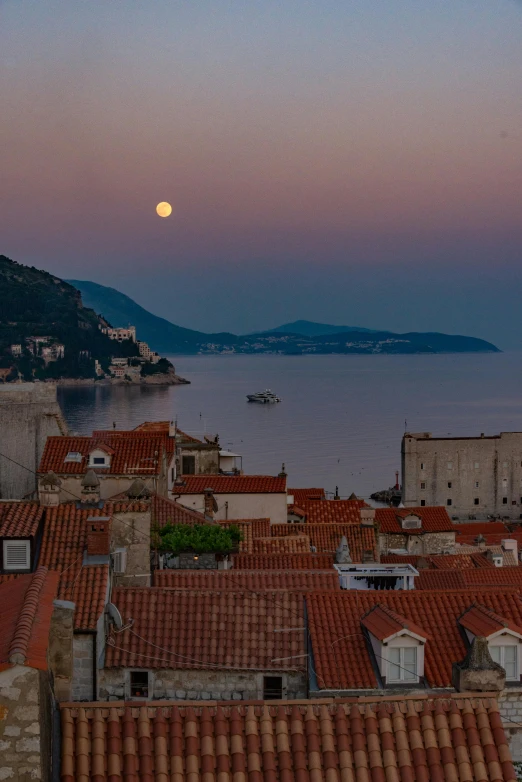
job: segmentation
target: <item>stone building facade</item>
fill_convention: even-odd
[[[306,676],[304,672],[267,671],[263,672],[222,670],[179,670],[165,669],[153,670],[141,669],[143,673],[148,673],[148,700],[155,700],[247,700],[255,700],[262,699],[266,693],[267,680],[280,679],[281,697],[285,699],[301,699],[307,697],[307,687]],[[131,670],[119,668],[99,670],[98,698],[103,701],[133,700],[131,687]],[[135,700],[144,700],[141,695]]]
[[[402,499],[405,507],[420,506],[445,506],[452,517],[464,520],[471,518],[484,519],[490,516],[518,519],[522,516],[522,432],[503,432],[499,435],[459,438],[437,438],[427,433],[405,433],[402,442]]]
[[[47,383],[24,383],[11,385],[0,385],[0,437],[2,444],[2,451],[8,458],[0,459],[0,499],[31,498],[36,491],[36,473],[48,436],[59,436],[67,434],[67,428],[57,401],[55,384]]]

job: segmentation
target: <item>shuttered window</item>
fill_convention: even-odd
[[[3,566],[4,570],[26,570],[30,569],[30,541],[12,540],[3,542]]]

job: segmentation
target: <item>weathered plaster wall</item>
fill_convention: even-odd
[[[3,453],[14,461],[0,458],[0,495],[2,499],[19,499],[27,497],[36,492],[36,473],[41,458],[47,437],[67,434],[67,429],[56,396],[56,388],[55,384],[39,383],[25,383],[12,385],[0,385],[0,437]]]
[[[73,634],[75,605],[71,602],[55,600],[49,636],[49,648],[48,652],[49,666],[53,674],[55,695],[58,701],[70,701],[73,675]]]
[[[50,768],[50,746],[49,735],[44,733],[48,717],[46,711],[47,704],[41,701],[46,697],[45,684],[49,693],[49,682],[43,681],[43,677],[47,676],[47,672],[41,673],[34,669],[21,666],[15,666],[0,672],[0,780],[48,780]]]
[[[150,672],[149,679],[151,686],[150,699],[195,700],[242,700],[261,699],[263,695],[263,673],[249,672],[219,671],[158,670]],[[99,672],[99,687],[98,696],[100,700],[119,700],[130,697],[129,681],[131,672],[127,669],[105,669]],[[284,673],[273,672],[274,676],[283,675],[283,699],[303,698],[307,697],[306,675],[298,672]]]
[[[100,484],[100,498],[103,500],[109,499],[128,490],[136,478],[141,478],[148,489],[154,492],[158,490],[158,481],[157,477],[133,475],[123,476],[104,476],[98,473]],[[62,482],[60,494],[60,503],[69,502],[75,497],[82,498],[82,487],[81,482],[84,475],[74,475],[58,474]]]
[[[267,493],[241,494],[214,494],[218,506],[218,510],[214,519],[221,520],[269,518],[272,524],[281,523],[287,523],[287,498],[286,493]],[[173,489],[173,497],[180,503],[193,510],[204,513],[204,494],[183,494],[178,497]],[[209,479],[209,487],[212,488],[212,483]]]
[[[117,513],[112,517],[111,538],[111,551],[123,547],[127,549],[127,560],[126,573],[122,575],[114,575],[114,584],[118,586],[149,586],[151,574],[150,561],[150,548],[151,514],[150,510],[146,512]]]

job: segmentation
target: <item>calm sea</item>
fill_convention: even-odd
[[[502,431],[522,430],[522,353],[424,356],[219,356],[171,357],[178,373],[191,381],[191,385],[163,387],[75,387],[59,389],[60,402],[72,431],[86,435],[96,428],[131,428],[145,420],[177,419],[180,428],[196,436],[219,433],[222,446],[242,455],[244,472],[276,474],[284,461],[291,486],[319,486],[333,492],[337,486],[344,497],[353,491],[360,497],[391,485],[400,466],[400,443],[405,427],[411,431],[430,431],[436,436],[493,434]],[[284,400],[278,405],[256,405],[247,403],[246,394],[266,389],[270,388]]]

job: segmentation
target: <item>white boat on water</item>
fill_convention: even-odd
[[[263,392],[255,393],[257,394],[247,395],[248,402],[258,403],[263,404],[271,404],[280,402],[282,400],[275,394],[270,390],[268,389]]]

